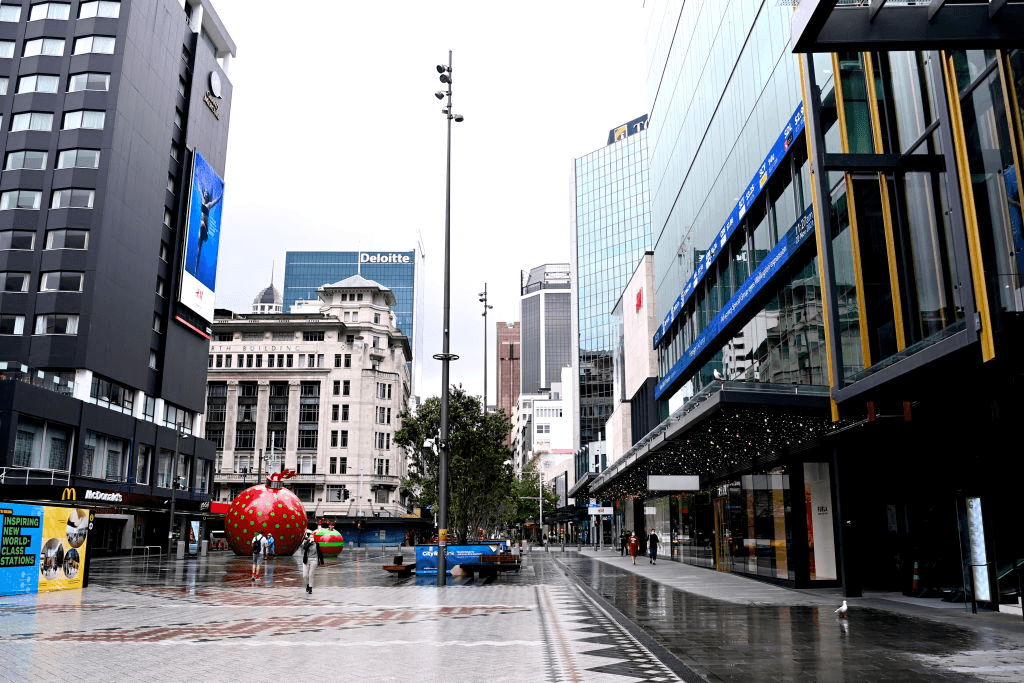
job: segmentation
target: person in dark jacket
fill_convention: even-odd
[[[652,528],[647,539],[651,564],[656,564],[658,550],[659,540],[654,528]]]
[[[314,577],[316,570],[319,566],[324,564],[324,557],[320,545],[317,541],[312,530],[307,530],[305,538],[301,546],[302,554],[303,569],[302,574],[305,581],[307,594],[312,594],[312,586]]]
[[[627,548],[628,536],[627,531],[623,529],[620,535],[620,556],[625,556]]]

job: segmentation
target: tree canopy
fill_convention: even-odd
[[[510,423],[504,413],[484,413],[480,401],[469,395],[460,387],[452,386],[449,393],[448,492],[448,531],[459,544],[476,537],[479,529],[489,530],[502,526],[516,510],[519,502],[514,491],[516,481],[511,462],[511,450],[503,443],[510,430]],[[410,451],[409,475],[404,483],[420,506],[433,508],[437,512],[438,495],[439,456],[435,448],[423,446],[427,440],[437,441],[440,431],[440,397],[431,397],[424,402],[414,414],[403,410],[401,428],[395,435],[396,443]]]

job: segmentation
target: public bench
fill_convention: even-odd
[[[513,571],[518,572],[521,568],[520,556],[512,554],[484,554],[480,553],[477,562],[462,562],[458,565],[469,578],[478,573],[481,577],[494,576],[500,572]]]
[[[416,568],[416,562],[405,563],[403,556],[399,555],[393,556],[393,563],[383,565],[383,569],[388,572],[399,577],[406,577],[412,574]]]

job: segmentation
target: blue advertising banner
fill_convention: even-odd
[[[814,232],[813,207],[808,207],[794,225],[770,252],[722,309],[710,322],[671,369],[656,385],[655,399],[659,399],[690,366],[709,345],[718,345],[733,335],[741,324],[735,324],[738,318],[746,323],[745,317],[740,315],[751,300],[766,287],[772,284],[777,275]]]
[[[446,555],[446,573],[450,573],[451,568],[462,563],[478,563],[481,554],[499,554],[507,552],[507,543],[503,541],[496,541],[492,543],[463,545],[448,545]],[[437,565],[438,545],[417,545],[416,550],[416,574],[437,574]]]
[[[39,563],[39,551],[42,541],[43,507],[8,503],[0,503],[0,527],[2,531],[0,538],[0,595],[11,595],[37,592],[40,574]]]
[[[182,282],[179,296],[181,303],[209,321],[213,321],[216,275],[219,247],[224,182],[199,152],[195,151],[193,155],[193,167],[186,225],[184,260],[182,266]]]
[[[747,211],[758,197],[792,145],[797,136],[803,131],[805,123],[802,102],[801,102],[758,169],[755,175],[741,195],[737,203],[724,224],[696,266],[694,272],[684,285],[682,292],[673,304],[653,338],[653,347],[656,348],[695,290],[741,222]]]

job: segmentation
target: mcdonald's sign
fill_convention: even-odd
[[[68,500],[77,501],[77,494],[75,489],[69,487],[64,489],[62,493],[61,500]]]

